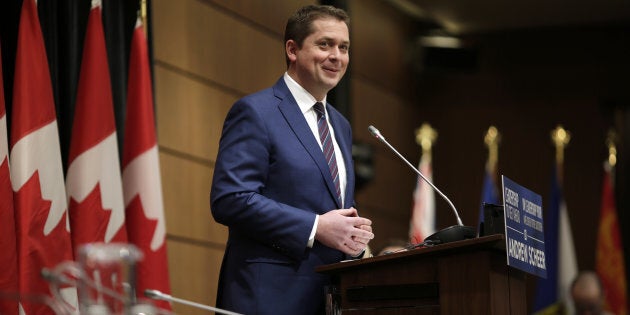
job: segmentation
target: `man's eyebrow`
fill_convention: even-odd
[[[318,40],[335,41],[336,41],[336,39],[332,37],[324,36],[318,39]],[[345,44],[349,44],[351,42],[348,40],[342,40],[341,43]]]

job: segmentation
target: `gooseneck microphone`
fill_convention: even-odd
[[[219,314],[234,315],[242,315],[242,314],[229,311],[217,308],[202,304],[186,300],[173,297],[158,290],[146,289],[144,291],[144,295],[149,298],[157,300],[161,300],[178,303],[194,307],[208,311],[214,312]]]
[[[412,169],[427,183],[450,205],[456,218],[457,222],[459,226],[464,226],[455,207],[448,197],[444,194],[430,181],[415,167],[406,159],[392,146],[387,142],[378,129],[371,125],[368,128],[371,133],[378,139],[385,144]]]
[[[475,228],[468,226],[464,226],[455,207],[448,197],[443,193],[430,181],[414,166],[397,151],[382,135],[378,129],[371,125],[367,128],[372,135],[383,143],[410,167],[446,201],[451,207],[456,218],[457,224],[439,231],[427,237],[424,241],[430,241],[435,244],[456,241],[475,237],[476,233]]]

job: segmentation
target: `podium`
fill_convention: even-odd
[[[328,288],[327,307],[332,306],[333,310],[328,310],[328,314],[372,314],[376,315],[431,314],[477,314],[481,315],[496,314],[527,314],[526,293],[526,273],[507,266],[504,235],[492,235],[482,237],[438,245],[430,248],[420,248],[409,251],[326,265],[318,267],[315,271],[333,276],[333,286]]]

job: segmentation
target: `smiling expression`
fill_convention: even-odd
[[[285,47],[287,55],[290,61],[288,73],[292,78],[310,93],[318,100],[322,100],[328,92],[337,85],[345,73],[349,60],[349,33],[347,25],[342,21],[332,18],[314,20],[311,26],[314,31],[305,38],[301,48],[294,40],[288,40]]]

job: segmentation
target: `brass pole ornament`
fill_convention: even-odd
[[[147,5],[146,0],[140,0],[140,16],[144,33],[145,34],[145,38],[148,38],[147,19]]]
[[[488,148],[489,152],[488,158],[486,166],[487,170],[491,170],[491,171],[495,169],[498,162],[498,150],[499,144],[501,140],[501,135],[498,130],[495,126],[491,125],[488,129],[484,137],[484,142],[486,147]]]
[[[617,156],[616,144],[617,138],[617,134],[614,129],[610,128],[608,132],[606,142],[606,144],[608,148],[608,163],[610,167],[614,167],[616,164],[617,159],[616,154]]]
[[[562,125],[558,125],[551,133],[551,139],[556,149],[556,161],[557,165],[563,165],[564,159],[564,149],[569,143],[571,139],[571,135],[569,131],[563,128]]]
[[[415,133],[416,135],[416,143],[422,147],[423,156],[426,153],[431,154],[432,145],[436,141],[438,134],[436,130],[431,127],[429,123],[423,123],[420,128],[416,129]]]

